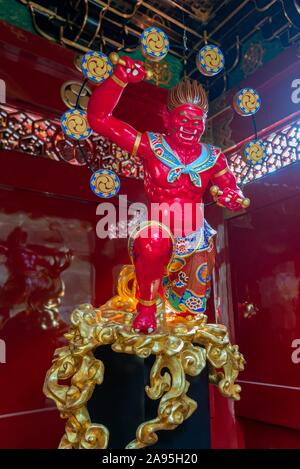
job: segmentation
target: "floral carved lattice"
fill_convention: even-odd
[[[58,119],[50,119],[34,113],[17,110],[10,106],[0,105],[0,150],[15,150],[41,157],[45,157],[58,161],[64,161],[76,165],[83,165],[88,163],[93,171],[101,167],[113,170],[122,176],[143,179],[143,166],[140,158],[134,157],[102,136],[95,134],[80,144],[83,151],[78,147],[78,143],[64,136]],[[242,148],[228,157],[230,168],[237,178],[238,182],[244,184],[260,178],[295,162],[300,160],[300,120],[299,120],[263,137],[267,145],[267,158],[263,163],[248,167],[242,158]]]
[[[287,125],[280,130],[271,133],[263,138],[262,139],[266,144],[266,148],[267,158],[261,163],[248,167],[242,158],[243,147],[237,152],[229,156],[229,165],[231,170],[237,178],[238,182],[245,184],[260,178],[298,161],[300,161],[300,119],[294,123]]]
[[[143,179],[143,168],[141,160],[137,157],[133,157],[127,152],[100,135],[94,134],[88,139],[80,143],[81,150],[78,143],[66,137],[63,133],[58,119],[49,119],[37,114],[18,110],[10,106],[0,105],[0,149],[5,150],[14,150],[19,151],[40,157],[43,157],[58,161],[64,161],[74,165],[83,165],[88,163],[92,170],[96,170],[101,166],[115,171],[122,176]]]

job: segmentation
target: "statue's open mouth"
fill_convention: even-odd
[[[195,130],[191,132],[186,130],[181,126],[180,129],[180,137],[185,140],[192,141],[197,133],[197,132],[196,128]]]

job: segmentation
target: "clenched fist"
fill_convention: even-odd
[[[224,207],[232,211],[239,211],[244,208],[243,207],[241,203],[241,199],[242,201],[244,197],[242,193],[242,192],[234,190],[229,188],[225,188],[222,192],[222,195],[216,195],[214,198],[215,202],[216,200],[217,205]]]
[[[126,83],[136,83],[141,81],[145,78],[146,74],[146,70],[144,69],[143,62],[138,60],[134,60],[126,56],[122,56],[122,60],[127,64],[125,65],[118,63],[115,69],[114,74],[121,80]]]

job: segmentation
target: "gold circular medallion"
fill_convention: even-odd
[[[90,186],[95,195],[99,197],[105,198],[109,198],[115,196],[118,192],[120,188],[120,180],[116,173],[110,170],[106,169],[100,169],[94,172],[90,180]]]
[[[166,56],[169,50],[169,41],[168,37],[165,32],[160,29],[156,27],[151,27],[144,30],[141,36],[141,50],[144,56],[150,60],[155,61],[159,61],[163,60]]]
[[[214,45],[205,45],[200,51],[197,55],[196,62],[197,67],[200,72],[201,73],[206,76],[213,76],[221,72],[224,68],[225,63],[225,59],[221,49]]]
[[[108,56],[101,52],[97,51],[90,51],[85,54],[82,59],[82,71],[85,76],[90,80],[96,83],[100,83],[107,79],[113,72],[113,66]]]
[[[239,115],[244,116],[251,116],[255,114],[260,109],[261,103],[261,99],[258,93],[255,89],[249,88],[242,88],[235,96],[233,102],[233,106],[235,110]]]
[[[82,140],[87,138],[92,134],[92,130],[89,126],[86,114],[84,111],[77,109],[66,111],[63,115],[61,119],[61,126],[64,133],[69,137],[76,140]]]
[[[262,163],[267,156],[266,150],[266,146],[265,142],[258,140],[254,140],[256,141],[251,141],[246,144],[244,148],[244,153],[243,160],[248,164],[253,164]]]

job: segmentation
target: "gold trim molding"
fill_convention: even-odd
[[[172,430],[190,417],[197,407],[197,403],[187,395],[189,387],[187,376],[198,376],[208,362],[210,382],[216,385],[224,396],[239,401],[241,388],[235,381],[244,367],[245,361],[237,346],[230,343],[226,327],[222,325],[207,324],[207,317],[203,314],[199,314],[194,321],[187,321],[174,313],[159,299],[157,303],[158,327],[156,333],[149,335],[136,334],[131,328],[136,304],[135,294],[136,286],[133,266],[125,266],[120,274],[116,296],[99,309],[87,304],[77,307],[72,313],[70,330],[65,336],[69,344],[55,351],[53,363],[46,376],[44,387],[44,394],[55,402],[62,418],[67,419],[65,431],[58,448],[67,449],[106,449],[109,438],[109,430],[99,423],[92,423],[87,408],[87,402],[91,397],[96,384],[101,385],[104,378],[104,365],[102,361],[95,358],[93,353],[99,346],[110,345],[114,352],[132,354],[144,358],[155,355],[155,362],[150,372],[149,384],[144,390],[150,399],[159,400],[157,417],[141,424],[136,431],[136,438],[127,445],[128,450],[143,448],[158,442],[158,430]]]

